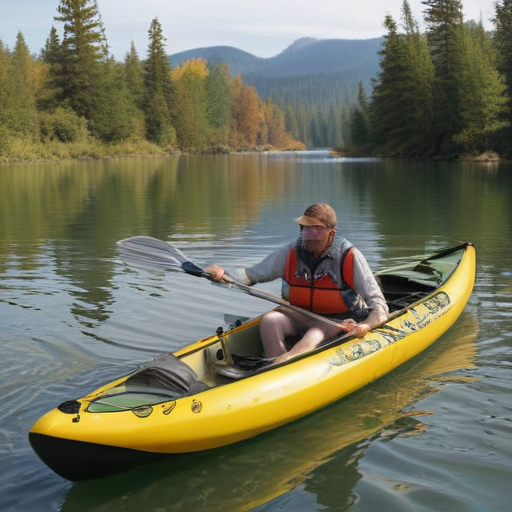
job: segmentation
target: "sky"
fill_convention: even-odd
[[[133,41],[141,59],[147,57],[148,31],[152,20],[157,17],[161,25],[166,40],[166,48],[168,55],[191,49],[221,45],[232,46],[261,57],[270,57],[278,54],[300,37],[311,37],[321,39],[364,39],[382,36],[385,32],[382,25],[385,15],[390,13],[398,23],[403,0],[278,0],[97,0],[111,54],[118,60],[123,60]],[[63,24],[54,21],[60,0],[2,0],[0,7],[0,39],[4,45],[13,49],[18,32],[22,33],[31,53],[38,54],[45,44],[53,25],[62,38]],[[463,0],[465,19],[483,20],[485,28],[491,28],[490,18],[494,15],[494,0]],[[415,17],[422,27],[422,12],[424,8],[420,0],[408,0]]]

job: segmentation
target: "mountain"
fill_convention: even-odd
[[[236,48],[228,46],[219,46],[195,49],[170,55],[171,66],[179,66],[182,62],[192,59],[203,58],[211,64],[218,63],[226,63],[232,75],[241,75],[245,84],[254,86],[262,99],[270,98],[294,119],[287,119],[287,127],[295,137],[300,139],[310,147],[325,147],[340,144],[349,137],[348,130],[351,109],[357,100],[358,83],[362,82],[370,96],[372,78],[376,77],[379,71],[379,52],[384,38],[362,40],[301,38],[297,40],[279,54],[269,58],[261,58]]]
[[[170,55],[172,65],[177,66],[186,60],[202,58],[211,63],[225,62],[229,67],[231,74],[245,77],[266,77],[270,78],[308,76],[313,75],[335,73],[343,73],[353,75],[359,75],[359,79],[368,83],[378,70],[379,60],[378,52],[382,43],[382,38],[359,40],[330,39],[324,40],[309,38],[303,38],[297,40],[276,56],[268,58],[260,58],[249,53],[230,46],[218,46],[194,49]]]
[[[210,64],[222,63],[226,63],[228,66],[232,75],[243,74],[249,70],[256,69],[264,64],[264,62],[268,59],[257,57],[249,53],[230,46],[215,46],[189,50],[177,53],[170,56],[171,66],[176,67],[189,60],[201,58],[207,60]]]

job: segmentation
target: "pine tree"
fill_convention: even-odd
[[[350,139],[351,143],[358,146],[362,146],[368,144],[370,141],[369,116],[369,105],[366,91],[362,82],[360,81],[358,85],[358,105],[352,110],[350,125]]]
[[[460,40],[460,33],[463,23],[462,2],[458,0],[421,0],[426,7],[424,13],[427,26],[427,35],[430,51],[436,72],[434,91],[434,100],[433,137],[436,153],[448,153],[454,150],[452,143],[453,134],[460,132],[461,122],[459,114],[459,100],[456,82],[454,74],[458,65],[457,60],[459,52],[457,46]]]
[[[115,62],[112,57],[105,62],[101,62],[98,80],[98,95],[90,115],[89,125],[91,134],[104,142],[111,143],[119,142],[129,138],[135,131],[137,115],[136,107],[127,85],[124,72],[123,65]]]
[[[4,96],[4,104],[0,114],[1,123],[13,134],[35,140],[39,139],[39,125],[36,105],[37,83],[34,68],[35,64],[30,54],[23,35],[19,32],[17,36],[15,47],[10,57],[10,62],[7,75],[3,81],[4,88],[2,96]]]
[[[209,71],[205,81],[205,91],[207,104],[206,109],[207,118],[211,131],[211,144],[215,146],[228,144],[229,134],[229,129],[231,118],[231,109],[233,98],[232,83],[228,68],[226,64],[215,64],[209,66]]]
[[[403,0],[401,16],[403,32],[399,34],[397,25],[391,16],[386,16],[384,24],[388,31],[381,52],[381,71],[375,84],[370,110],[371,140],[386,153],[401,156],[423,156],[429,152],[433,105],[434,68],[425,38],[419,31],[418,24],[412,15],[408,0]],[[364,138],[364,114],[359,110],[354,119],[356,134]]]
[[[406,85],[404,81],[407,73],[407,50],[397,28],[397,24],[391,16],[387,15],[383,24],[387,30],[382,49],[379,53],[381,57],[381,69],[374,87],[371,108],[370,119],[373,141],[387,152],[395,153],[408,134],[408,129],[404,123],[404,118],[407,114],[407,105],[404,101],[404,89]]]
[[[124,62],[125,76],[126,83],[135,105],[142,110],[144,105],[145,88],[144,81],[144,70],[134,43],[132,40],[130,47],[130,51],[126,54]]]
[[[461,123],[461,130],[454,135],[454,141],[460,144],[465,151],[472,152],[480,152],[491,149],[491,136],[506,126],[503,116],[507,101],[505,93],[506,88],[504,79],[497,69],[495,51],[481,23],[475,26],[468,25],[464,26],[460,33],[461,40],[458,46],[460,51],[459,64],[454,74],[456,81],[459,100]]]
[[[297,119],[296,109],[295,109],[288,103],[285,108],[285,123],[286,131],[291,135],[293,139],[297,140],[301,140],[299,126]]]
[[[502,130],[501,145],[502,151],[510,155],[512,154],[512,0],[499,0],[495,2],[495,15],[493,19],[495,25],[494,42],[497,52],[497,63],[498,69],[504,77],[508,102],[508,110],[503,116],[503,120],[507,122],[509,126]]]
[[[6,122],[6,111],[9,100],[9,92],[7,86],[8,77],[10,69],[10,53],[1,40],[0,41],[0,157],[8,152],[10,135]]]
[[[507,87],[508,94],[512,97],[512,0],[498,0],[495,4],[495,17],[493,18],[496,28],[494,35],[494,41],[498,54],[498,63],[499,69],[504,75]]]
[[[63,102],[64,98],[63,90],[64,90],[62,69],[63,53],[59,36],[55,27],[52,27],[49,37],[47,38],[45,46],[41,52],[41,60],[47,65],[47,71],[44,83],[38,98],[38,107],[44,111],[52,111]]]
[[[56,28],[52,26],[50,33],[47,39],[44,47],[41,51],[41,57],[42,61],[51,66],[58,66],[61,62],[63,58],[63,54],[62,47],[58,33]]]
[[[145,79],[146,97],[144,107],[146,126],[146,135],[149,140],[163,146],[176,144],[176,135],[173,123],[173,118],[175,99],[175,88],[170,76],[171,65],[165,51],[165,39],[163,35],[161,26],[157,18],[153,18],[149,31],[149,40],[148,57],[145,64]]]
[[[98,95],[98,83],[100,71],[100,62],[106,58],[107,52],[107,46],[103,28],[96,0],[61,0],[58,10],[59,15],[54,20],[64,23],[64,34],[62,42],[62,68],[54,71],[60,75],[58,81],[62,87],[63,98],[79,116],[89,119],[92,111],[95,107],[95,102]]]
[[[426,37],[420,33],[417,21],[413,17],[408,0],[404,0],[402,6],[402,25],[404,29],[404,40],[406,59],[406,66],[404,74],[403,102],[407,107],[403,121],[408,134],[401,144],[402,150],[406,155],[419,155],[423,156],[431,150],[431,136],[433,113],[433,92],[435,76],[435,70],[429,50]]]

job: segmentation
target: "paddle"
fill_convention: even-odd
[[[170,244],[158,239],[147,236],[134,236],[117,242],[119,253],[126,263],[183,272],[198,277],[206,278],[211,280],[210,276],[204,269],[193,262],[181,251]],[[266,291],[243,284],[226,275],[224,279],[227,283],[251,295],[274,303],[326,324],[334,325],[341,330],[340,325],[334,321],[293,305],[278,296]]]

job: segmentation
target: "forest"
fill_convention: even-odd
[[[359,84],[358,101],[352,112],[350,124],[351,144],[335,149],[343,154],[350,152],[401,158],[473,158],[479,156],[483,158],[512,157],[512,0],[497,0],[494,5],[493,28],[491,32],[484,31],[483,22],[464,22],[461,0],[423,0],[426,31],[422,33],[417,22],[412,15],[408,0],[403,0],[400,24],[390,15],[385,16],[384,25],[387,31],[380,53],[380,70],[369,95],[363,84]]]
[[[199,58],[184,59],[174,66],[165,51],[166,41],[158,18],[153,19],[149,28],[147,54],[141,59],[133,43],[120,63],[110,56],[108,42],[96,0],[60,0],[51,31],[39,55],[31,55],[21,32],[11,51],[0,39],[0,163],[76,158],[81,159],[123,155],[161,155],[177,152],[220,152],[331,147],[341,154],[370,155],[399,158],[458,158],[462,156],[489,158],[512,157],[512,0],[496,0],[491,32],[485,30],[482,22],[464,20],[461,0],[422,0],[425,30],[421,31],[407,0],[403,1],[398,23],[390,14],[383,20],[385,35],[378,51],[379,64],[376,77],[369,81],[369,67],[357,71],[364,75],[357,79],[354,68],[337,68],[325,73],[300,74],[296,62],[275,59],[282,74],[259,76],[254,73],[233,76],[226,63]],[[319,63],[318,52],[320,46],[331,52],[327,59],[335,65],[335,41],[298,41]],[[293,76],[283,74],[286,66],[293,67]]]
[[[253,85],[260,96],[265,99],[270,98],[285,114],[286,128],[293,137],[303,142],[310,148],[327,148],[348,140],[351,111],[357,100],[358,82],[362,81],[365,86],[369,88],[379,69],[379,52],[383,37],[369,39],[326,39],[300,38],[277,55],[267,58],[261,58],[233,47],[219,46],[193,49],[171,55],[171,64],[175,66],[193,58],[203,58],[210,63],[223,62],[227,64],[231,73],[240,74],[245,84]]]
[[[96,0],[61,0],[54,21],[63,25],[63,36],[53,27],[39,56],[32,56],[20,31],[12,51],[0,40],[0,162],[16,162],[70,158],[96,158],[106,156],[142,154],[159,155],[177,151],[197,151],[220,152],[266,149],[303,149],[304,145],[286,132],[284,114],[270,99],[262,100],[253,86],[245,85],[240,76],[231,76],[226,64],[209,65],[204,59],[193,59],[173,68],[165,51],[165,39],[159,20],[153,19],[149,28],[147,58],[142,61],[132,43],[123,62],[117,62],[109,55],[107,39]]]

